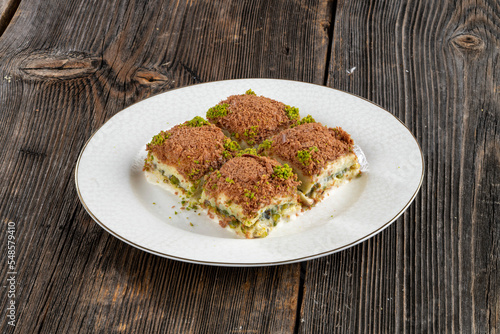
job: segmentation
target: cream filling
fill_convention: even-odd
[[[328,163],[322,170],[320,174],[310,175],[306,175],[299,169],[287,162],[275,156],[270,156],[283,164],[290,164],[301,183],[297,188],[302,192],[301,199],[302,201],[309,205],[313,204],[305,198],[310,198],[316,200],[323,192],[325,190],[334,186],[338,186],[346,182],[360,173],[360,166],[354,153],[343,156],[333,161]]]
[[[207,196],[204,191],[201,196],[201,201],[206,207],[211,207],[224,219],[228,218],[231,219],[228,226],[238,234],[244,235],[248,238],[258,238],[267,236],[270,231],[283,219],[289,219],[291,215],[298,212],[301,208],[294,197],[282,197],[274,199],[271,204],[261,209],[252,217],[245,216],[243,209],[240,205],[230,202],[228,197],[224,194],[219,194],[216,198]]]
[[[163,186],[161,187],[175,194],[175,192],[182,191],[185,195],[190,196],[194,194],[196,188],[193,182],[181,175],[174,166],[167,165],[162,163],[153,155],[153,160],[148,164],[153,167],[149,171],[145,171],[146,179],[151,183]]]

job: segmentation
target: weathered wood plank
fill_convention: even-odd
[[[500,105],[499,90],[500,9],[495,1],[460,2],[429,1],[425,2],[339,1],[335,23],[328,85],[363,96],[381,105],[405,122],[419,142],[425,155],[426,175],[420,194],[407,212],[383,233],[345,252],[308,263],[301,313],[300,333],[318,332],[383,332],[394,333],[429,332],[496,333],[500,317],[500,218],[498,214],[500,207]]]
[[[276,77],[324,83],[328,48],[328,30],[332,1],[322,0],[291,3],[283,0],[206,2],[202,1],[67,1],[46,0],[21,2],[16,19],[0,38],[0,125],[0,142],[3,148],[0,152],[0,213],[3,236],[9,220],[17,223],[17,325],[14,330],[19,333],[154,332],[205,333],[216,332],[291,332],[295,325],[300,273],[300,265],[247,269],[216,268],[181,263],[153,256],[132,248],[112,237],[95,224],[80,205],[74,188],[73,173],[78,154],[87,138],[110,117],[132,103],[168,89],[203,81],[245,77]],[[13,332],[13,328],[1,321],[0,332]],[[8,300],[2,295],[0,307],[5,310]],[[7,268],[1,265],[0,276],[6,277]],[[6,253],[6,244],[0,243],[1,254]]]
[[[0,0],[0,36],[1,36],[13,18],[13,17],[20,2],[20,0]]]

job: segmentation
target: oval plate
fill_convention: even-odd
[[[350,94],[322,86],[294,81],[267,79],[242,79],[207,83],[176,89],[139,102],[118,113],[103,125],[88,141],[80,154],[75,171],[76,187],[82,204],[95,221],[114,236],[139,249],[164,257],[193,263],[228,266],[259,266],[284,264],[321,257],[350,247],[380,232],[402,214],[416,196],[423,178],[423,157],[419,146],[412,134],[397,118],[375,104]],[[147,182],[142,171],[143,160],[146,156],[145,146],[155,134],[197,116],[205,116],[206,110],[228,96],[243,93],[250,88],[261,95],[298,107],[302,116],[310,114],[318,121],[330,127],[341,126],[363,150],[369,163],[369,170],[360,177],[341,187],[330,192],[328,197],[315,207],[289,222],[282,223],[266,238],[249,240],[237,238],[229,231],[220,227],[202,212],[179,210],[182,205],[177,197]]]

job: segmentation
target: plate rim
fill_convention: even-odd
[[[92,134],[87,140],[81,149],[75,167],[75,183],[77,194],[81,203],[86,211],[95,222],[111,235],[137,249],[162,257],[183,262],[198,264],[215,266],[238,267],[254,267],[282,265],[306,261],[333,254],[352,247],[380,233],[389,226],[404,213],[414,200],[421,188],[425,173],[425,164],[424,155],[420,145],[413,134],[406,125],[401,120],[386,109],[376,103],[358,95],[334,88],[323,85],[295,80],[268,78],[242,78],[236,79],[219,80],[178,87],[148,97],[147,99],[179,89],[183,89],[195,86],[206,85],[215,83],[250,80],[263,81],[285,81],[289,82],[309,85],[313,85],[343,93],[365,101],[379,108],[397,120],[411,136],[418,148],[420,153],[422,171],[420,178],[419,183],[411,197],[398,213],[377,229],[366,235],[348,244],[329,250],[307,256],[284,260],[265,262],[252,262],[246,263],[230,262],[208,261],[185,258],[156,251],[135,243],[118,234],[100,221],[89,208],[83,198],[80,191],[78,179],[78,173],[81,159],[88,145],[96,134],[109,122],[116,116],[132,106],[145,100],[145,99],[136,102],[117,112],[102,124]]]

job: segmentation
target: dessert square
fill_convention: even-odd
[[[258,96],[252,91],[248,90],[245,94],[237,95],[233,95],[222,101],[217,105],[208,110],[206,116],[209,121],[222,129],[226,135],[238,142],[242,148],[257,147],[264,139],[268,138],[293,125],[299,118],[299,112],[298,108],[288,106],[281,102],[276,101],[266,97]]]
[[[339,127],[335,128],[329,128],[319,123],[304,122],[292,128],[284,130],[270,139],[263,142],[259,147],[259,153],[275,159],[281,163],[285,163],[291,166],[301,182],[299,189],[302,202],[307,205],[312,205],[321,200],[325,190],[335,186],[338,186],[361,174],[357,157],[353,150],[354,143],[349,134]]]
[[[204,119],[197,116],[191,120],[175,126],[169,130],[161,132],[152,138],[151,142],[147,144],[146,149],[148,153],[144,165],[143,169],[149,182],[161,185],[168,190],[177,194],[181,193],[187,197],[199,194],[198,190],[204,175],[219,168],[227,160],[233,157],[239,149],[238,144],[225,136],[221,129],[211,124]]]
[[[238,234],[250,238],[265,237],[282,219],[287,218],[301,209],[298,199],[297,188],[299,184],[297,177],[289,166],[283,165],[272,159],[244,153],[242,156],[234,158],[225,163],[219,170],[215,171],[209,175],[204,185],[200,200],[210,213],[216,214],[222,227],[228,226]]]

